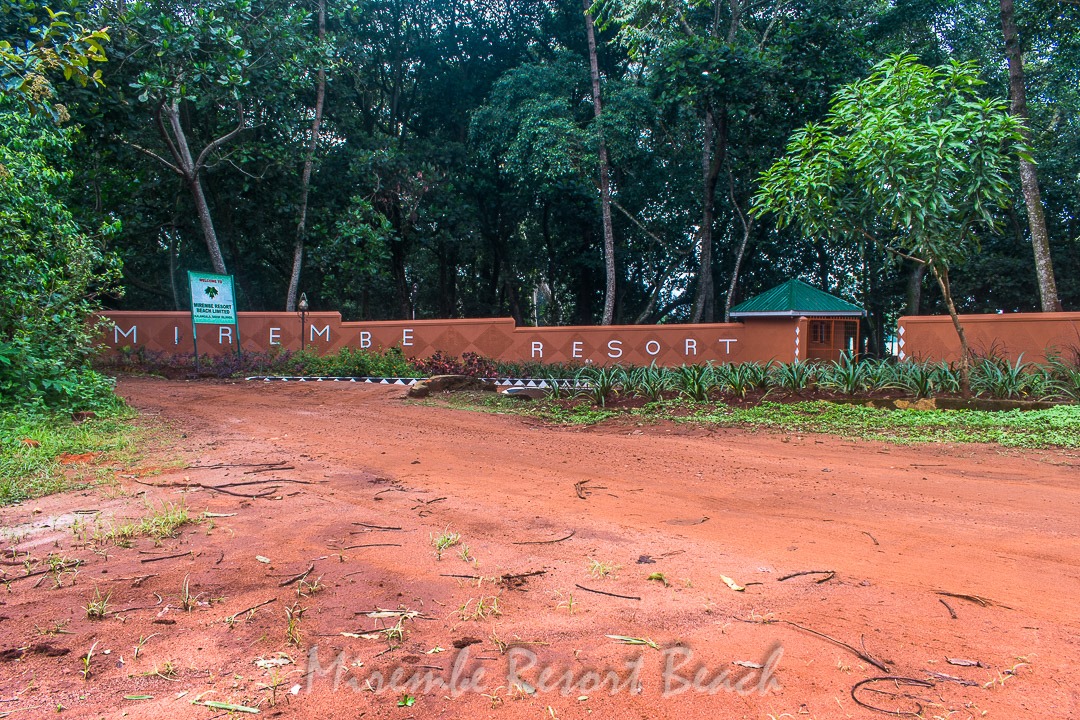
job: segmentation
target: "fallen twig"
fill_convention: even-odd
[[[374,543],[372,544],[361,544],[349,546],[340,549],[344,550],[348,550],[360,548],[379,547],[402,547],[402,544],[390,543]]]
[[[943,596],[966,600],[979,605],[983,607],[994,606],[1006,609],[1014,609],[1009,606],[1003,604],[978,595],[962,594],[940,591],[936,591],[936,593]]]
[[[176,483],[158,484],[145,482],[135,479],[134,482],[146,486],[158,488],[197,488],[206,490],[219,492],[233,496],[250,499],[254,499],[266,497],[271,495],[281,486],[274,486],[256,494],[252,494],[240,493],[226,489],[222,486],[207,485],[200,483]]]
[[[874,536],[870,533],[866,531],[862,531],[862,534],[867,535],[873,542],[875,546],[879,546],[880,544]]]
[[[189,555],[194,556],[193,551],[187,551],[187,552],[170,555],[147,558],[140,560],[141,563],[148,563],[163,560],[179,558]]]
[[[958,619],[957,615],[953,608],[942,598],[939,598],[939,602],[940,602],[945,606],[948,611],[950,615],[951,619]]]
[[[183,469],[220,469],[238,467],[265,468],[273,468],[284,465],[286,461],[276,461],[278,462],[260,463],[221,463],[210,465],[195,465],[187,466]]]
[[[274,471],[279,470],[292,470],[296,468],[291,465],[278,465],[274,466],[244,471],[244,474],[254,474],[264,472]]]
[[[309,485],[314,483],[308,481],[293,479],[271,478],[256,480],[249,481],[225,483],[215,486],[199,485],[202,487],[218,489],[229,487],[235,487],[246,486],[269,483],[279,483],[305,484]]]
[[[54,572],[58,572],[82,565],[81,561],[74,561],[70,563],[67,563],[44,569],[9,578],[2,578],[4,583],[8,583],[23,579],[42,575]]]
[[[623,599],[640,601],[642,599],[637,596],[630,596],[592,589],[575,583],[575,587],[584,591],[607,596]]]
[[[272,598],[238,612],[226,618],[227,623],[233,622],[239,616],[245,614],[276,601],[276,598]]]
[[[383,526],[361,522],[352,522],[353,525],[375,530],[390,531],[399,531],[403,528],[395,526]]]
[[[314,569],[314,563],[312,563],[306,570],[299,574],[284,580],[279,583],[279,587],[284,587],[291,584],[291,583],[305,579]]]
[[[864,650],[862,651],[849,644],[820,632],[787,620],[781,620],[779,621],[822,638],[848,650],[858,657],[885,672],[889,672],[888,666],[881,661],[876,659]]]
[[[935,687],[932,682],[915,678],[895,676],[879,676],[865,679],[855,684],[851,690],[851,697],[857,704],[865,708],[886,714],[897,716],[911,716],[922,717],[923,706],[918,698],[903,693],[887,693],[874,689],[870,689],[877,693],[903,697],[908,699],[915,703],[917,709],[913,711],[889,710],[877,707],[861,701],[856,695],[859,688],[872,682],[887,681],[892,682],[897,685],[906,685],[930,688]]]
[[[835,571],[829,570],[808,570],[794,573],[778,578],[779,583],[796,577],[814,574],[823,574],[827,576],[825,577],[814,581],[819,584],[826,582],[835,576]]]
[[[972,687],[980,685],[979,683],[943,673],[931,672],[928,671],[928,675],[937,679],[947,681],[954,682],[966,686]]]
[[[572,538],[575,534],[577,530],[572,530],[569,534],[563,537],[551,540],[535,541],[528,541],[514,542],[510,544],[517,545],[549,544],[561,542]]]

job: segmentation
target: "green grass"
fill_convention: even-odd
[[[901,444],[924,443],[991,443],[1009,447],[1033,448],[1046,447],[1080,447],[1080,405],[1059,405],[1046,410],[1006,411],[885,409],[859,405],[817,401],[786,403],[764,402],[757,406],[735,407],[720,403],[693,403],[683,399],[654,402],[637,409],[597,408],[585,400],[572,404],[542,400],[527,402],[489,395],[480,397],[461,394],[447,399],[451,405],[497,413],[526,415],[561,424],[592,425],[621,415],[648,422],[663,420],[712,426],[759,428],[779,432],[821,433]]]
[[[78,424],[74,423],[69,415],[38,415],[14,411],[0,411],[0,505],[7,505],[27,499],[87,485],[91,478],[85,473],[71,473],[72,467],[61,464],[57,457],[63,454],[101,453],[112,454],[131,448],[135,432],[129,422],[135,413],[125,409],[107,416],[90,419]],[[35,447],[25,443],[24,438],[40,444]]]
[[[670,417],[681,422],[697,422],[711,425],[763,427],[788,432],[817,432],[898,443],[960,442],[993,443],[1011,447],[1080,447],[1080,406],[1061,405],[1045,410],[992,412],[968,410],[895,410],[818,401],[788,404],[766,403],[745,409],[718,404],[703,405],[684,417]],[[663,410],[653,407],[645,415],[663,416]]]

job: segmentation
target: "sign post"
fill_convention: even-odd
[[[221,275],[189,271],[188,275],[190,291],[193,339],[196,372],[199,372],[199,358],[197,340],[197,324],[233,325],[235,328],[237,357],[241,357],[239,324],[236,309],[233,279],[232,275]]]

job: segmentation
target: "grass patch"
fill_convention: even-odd
[[[763,403],[757,406],[736,408],[722,404],[703,405],[684,417],[669,416],[673,420],[714,425],[763,427],[790,432],[817,432],[903,444],[938,442],[961,443],[965,442],[992,443],[1010,447],[1032,448],[1056,446],[1063,447],[1080,447],[1080,406],[1062,405],[1043,410],[1003,411],[886,409],[821,401],[790,403]],[[655,407],[646,408],[645,415],[664,416],[664,409]]]
[[[924,443],[990,443],[1017,448],[1080,447],[1080,405],[1059,405],[1048,409],[999,411],[888,409],[818,400],[790,403],[763,402],[753,406],[733,406],[716,402],[696,403],[681,399],[652,402],[640,408],[598,408],[588,401],[544,400],[525,402],[500,396],[453,394],[445,400],[451,406],[502,414],[519,414],[561,424],[591,425],[616,417],[631,417],[638,421],[654,422],[663,420],[713,426],[761,428],[780,432],[821,433],[901,444]]]
[[[136,414],[126,407],[113,414],[74,423],[69,415],[38,415],[8,410],[0,411],[0,505],[7,505],[27,499],[84,486],[93,483],[93,474],[82,471],[71,472],[73,465],[63,465],[60,456],[99,453],[113,456],[133,446],[135,431],[129,422]]]

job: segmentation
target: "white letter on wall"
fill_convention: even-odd
[[[119,337],[123,336],[123,337],[127,338],[130,336],[132,344],[137,344],[137,325],[133,325],[127,332],[120,331],[118,326],[114,324],[114,344],[119,344]]]
[[[219,345],[224,343],[224,340],[227,338],[229,344],[232,344],[232,327],[228,326],[219,326]]]
[[[329,343],[330,341],[330,329],[328,324],[321,331],[317,331],[314,325],[310,326],[309,341],[314,342],[316,337],[323,337],[325,334],[325,341]]]
[[[645,351],[651,356],[655,356],[659,354],[661,347],[658,341],[651,340],[646,343],[645,347]]]
[[[608,344],[608,348],[609,350],[608,355],[611,359],[622,357],[623,351],[621,347],[622,343],[620,340],[611,340]]]
[[[582,358],[582,347],[583,343],[580,341],[574,341],[572,344],[572,357],[577,358]]]
[[[360,348],[365,349],[371,347],[371,333],[368,331],[360,331]]]
[[[543,358],[543,346],[542,342],[538,341],[533,341],[531,345],[531,357],[536,357]]]
[[[413,346],[412,338],[413,339],[413,329],[403,329],[402,334],[402,346]]]
[[[280,345],[280,328],[271,327],[269,333],[269,345]]]
[[[685,349],[684,354],[688,356],[692,354],[696,356],[697,352],[697,345],[696,340],[688,337],[685,341]]]

